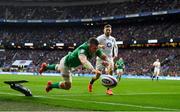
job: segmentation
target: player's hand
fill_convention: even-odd
[[[98,70],[95,69],[91,71],[93,72],[91,73],[96,74],[100,74],[98,75],[103,74]]]
[[[107,61],[103,61],[102,64],[102,65],[106,67],[110,65],[109,64]]]
[[[103,45],[98,45],[99,48],[105,49],[105,46]]]
[[[102,45],[102,49],[105,49],[105,47],[106,46]]]

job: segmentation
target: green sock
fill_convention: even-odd
[[[56,64],[52,64],[50,65],[49,65],[45,68],[48,70],[55,70],[56,66]]]
[[[49,87],[54,88],[59,88],[59,82],[55,83],[54,83]]]

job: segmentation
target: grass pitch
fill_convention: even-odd
[[[34,111],[32,110],[40,111],[61,110],[65,111],[67,110],[71,111],[74,110],[89,111],[94,110],[98,111],[102,110],[107,111],[150,111],[180,111],[180,81],[176,81],[164,80],[156,81],[137,79],[122,79],[118,86],[113,89],[114,94],[113,96],[109,96],[105,94],[105,87],[102,86],[98,80],[94,85],[93,92],[88,94],[87,87],[90,77],[73,77],[73,84],[71,90],[66,91],[66,90],[57,89],[53,89],[50,93],[45,93],[45,87],[46,83],[50,80],[54,82],[58,82],[62,79],[60,77],[36,76],[11,75],[0,75],[0,111],[4,111],[8,110],[9,111],[14,110],[21,111],[19,110],[28,111]],[[27,80],[30,82],[23,85],[28,88],[32,91],[33,97],[25,97],[20,93],[16,91],[9,88],[10,87],[2,82],[8,80]]]

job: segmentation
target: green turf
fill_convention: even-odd
[[[0,110],[98,110],[121,111],[119,110],[134,111],[132,110],[139,111],[141,110],[146,111],[163,111],[165,110],[170,111],[174,110],[176,111],[180,111],[180,81],[176,81],[164,80],[156,81],[137,79],[122,79],[120,83],[117,87],[113,89],[114,93],[113,97],[105,94],[105,87],[102,86],[98,80],[95,84],[92,93],[87,93],[87,86],[90,78],[80,77],[73,77],[73,82],[72,89],[67,91],[59,89],[54,89],[50,93],[46,93],[44,89],[46,84],[49,79],[54,82],[58,82],[62,79],[59,77],[35,76],[11,75],[0,75]],[[11,89],[7,85],[2,82],[6,80],[27,80],[30,82],[24,85],[30,89],[35,97],[23,97],[20,93],[15,91]]]

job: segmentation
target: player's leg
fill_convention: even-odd
[[[152,77],[152,81],[153,81],[155,77],[155,73],[153,73]]]
[[[123,69],[117,69],[117,75],[116,79],[119,81],[120,81],[123,73]]]
[[[101,75],[102,74],[95,74],[94,78],[93,76],[89,83],[88,87],[88,91],[91,92],[92,92],[92,88],[95,81],[98,80]],[[104,69],[104,65],[103,67],[101,63],[102,63],[102,60],[98,59],[96,61],[96,69],[100,71],[102,71]]]
[[[160,70],[157,70],[156,77],[157,82],[159,79]]]
[[[49,70],[56,70],[56,69],[58,65],[59,64],[50,64],[42,63],[40,69],[39,68],[39,72],[41,75],[44,71]]]
[[[154,72],[152,78],[153,81],[156,76],[156,73],[157,71],[155,67]]]
[[[50,81],[48,81],[46,89],[47,93],[48,92],[54,88],[61,89],[69,90],[71,88],[72,78],[70,72],[70,68],[65,66],[64,64],[65,58],[65,57],[61,59],[60,64],[58,64],[58,66],[56,68],[57,71],[61,71],[62,76],[64,81],[53,83]]]
[[[63,76],[62,76],[64,80],[65,81],[61,81],[59,82],[53,83],[50,81],[48,81],[46,89],[47,93],[48,92],[54,88],[68,90],[71,88],[72,79],[70,75],[68,74],[63,74]]]
[[[113,75],[114,63],[112,58],[110,62],[109,61],[109,66],[107,67],[106,74]],[[106,94],[111,95],[113,95],[112,89],[111,88],[107,88],[106,93]]]
[[[100,74],[95,74],[94,78],[93,76],[89,83],[88,87],[88,91],[91,92],[92,92],[93,85],[96,80],[100,78],[99,77],[102,75]]]

